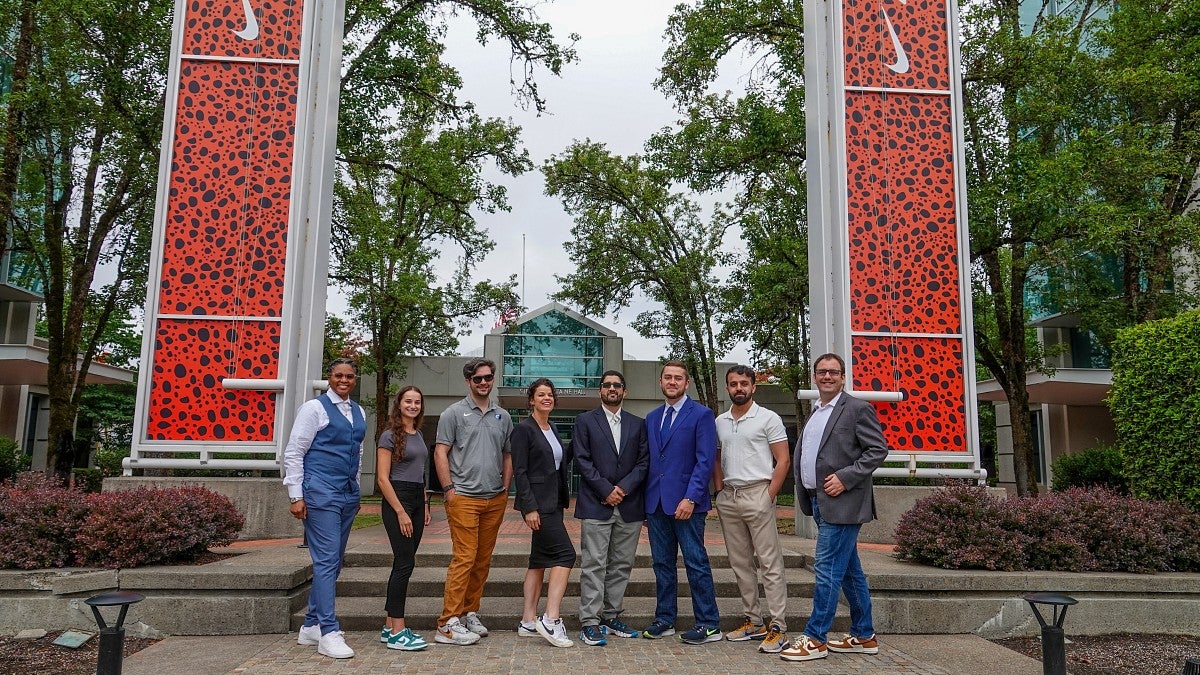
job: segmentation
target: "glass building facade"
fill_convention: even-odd
[[[557,310],[551,310],[513,327],[503,338],[502,386],[524,388],[541,376],[550,378],[558,388],[597,389],[604,369],[604,335],[599,331]]]

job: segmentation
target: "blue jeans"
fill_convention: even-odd
[[[696,512],[687,520],[676,520],[673,515],[664,514],[661,507],[647,517],[649,534],[656,584],[656,606],[655,621],[674,626],[677,618],[677,552],[682,552],[693,605],[696,627],[719,629],[719,616],[710,564],[704,544],[705,512]]]
[[[874,634],[870,596],[867,582],[856,548],[860,524],[842,525],[825,522],[820,515],[817,499],[812,498],[813,517],[818,528],[815,556],[815,581],[813,611],[803,632],[817,642],[825,643],[834,619],[839,598],[844,591],[850,608],[851,620],[850,634],[860,638],[868,638]]]

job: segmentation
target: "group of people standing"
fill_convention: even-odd
[[[577,552],[564,523],[572,461],[582,477],[574,515],[580,522],[580,642],[597,647],[612,638],[663,638],[677,634],[677,558],[682,553],[696,624],[677,635],[684,644],[758,640],[760,650],[794,662],[822,658],[830,652],[877,654],[869,592],[856,549],[859,527],[875,517],[871,475],[887,455],[886,443],[873,407],[843,393],[846,366],[840,356],[828,353],[814,361],[814,380],[820,395],[792,454],[781,417],[754,402],[756,373],[747,366],[732,366],[724,377],[732,408],[719,416],[686,395],[690,377],[682,361],[667,361],[658,375],[664,403],[642,419],[621,407],[627,393],[624,375],[611,369],[601,376],[599,407],[578,416],[568,446],[550,418],[558,399],[553,381],[540,377],[527,388],[530,415],[514,427],[510,415],[491,399],[496,365],[485,359],[470,360],[462,370],[469,393],[440,416],[432,454],[423,440],[424,401],[417,387],[402,387],[392,407],[389,428],[378,441],[377,475],[384,523],[394,555],[380,640],[394,650],[424,650],[428,643],[404,624],[405,598],[423,528],[430,520],[423,473],[430,457],[442,487],[453,552],[434,641],[454,645],[471,645],[489,634],[478,613],[511,483],[516,485],[515,505],[532,535],[519,636],[540,636],[557,647],[572,647],[560,609]],[[301,407],[284,458],[292,514],[304,521],[314,568],[308,611],[297,641],[336,659],[354,656],[341,635],[333,609],[333,590],[358,499],[358,476],[365,425],[361,409],[347,399],[357,371],[343,359],[330,368],[330,391]],[[787,632],[787,588],[774,504],[790,470],[795,477],[800,509],[818,523],[813,611],[803,632],[789,643]],[[744,623],[722,634],[710,562],[704,543],[705,518],[715,503],[742,603]],[[647,528],[656,583],[656,611],[650,625],[638,631],[622,622],[624,598],[643,522]],[[851,609],[851,634],[835,641],[827,638],[842,591]],[[759,577],[766,595],[766,613],[759,604]],[[546,589],[545,610],[539,614],[543,585]]]

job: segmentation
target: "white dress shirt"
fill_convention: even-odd
[[[824,485],[818,485],[818,478],[816,474],[816,463],[822,437],[833,410],[843,393],[839,392],[828,404],[822,405],[819,400],[814,402],[814,408],[803,430],[801,441],[801,478],[804,487],[810,490],[820,489]]]
[[[318,399],[314,398],[304,403],[298,410],[283,456],[284,482],[290,499],[303,497],[304,458],[316,434],[331,423],[323,405]],[[351,424],[354,423],[349,399],[343,399],[330,388],[323,395],[328,397]],[[360,442],[359,451],[359,469],[356,480],[361,486],[361,474],[363,447]]]
[[[604,414],[608,420],[617,454],[619,455],[621,448],[621,415],[622,409],[619,407],[615,413],[605,407],[603,410]]]

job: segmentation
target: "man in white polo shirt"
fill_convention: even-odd
[[[790,470],[789,441],[780,415],[755,404],[754,399],[756,373],[746,365],[734,365],[726,373],[726,388],[733,405],[730,410],[716,418],[716,424],[720,448],[720,460],[714,471],[715,486],[718,492],[715,501],[726,543],[730,564],[738,584],[745,616],[745,624],[725,635],[731,641],[761,640],[759,652],[778,653],[787,644],[786,619],[787,590],[782,550],[777,529],[775,499]],[[758,595],[759,567],[761,571],[770,622],[764,620]]]

